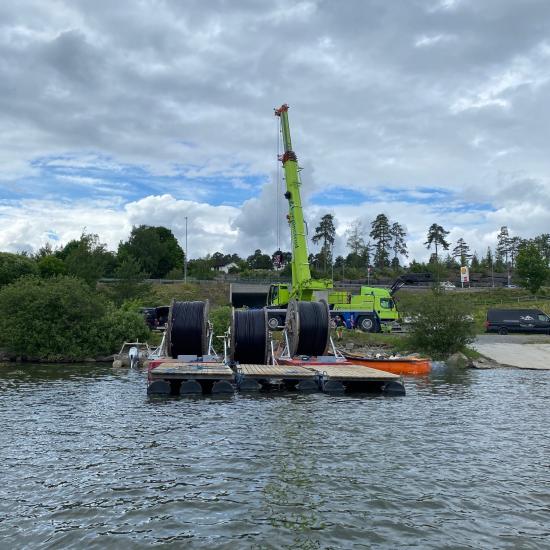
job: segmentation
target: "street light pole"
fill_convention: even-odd
[[[185,248],[184,269],[184,282],[187,283],[187,274],[188,252],[188,218],[189,217],[185,216]]]

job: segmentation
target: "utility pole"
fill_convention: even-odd
[[[184,269],[184,282],[187,283],[187,274],[188,252],[188,218],[189,217],[185,216],[185,248]]]
[[[494,282],[494,261],[492,260],[491,268],[492,284],[492,285],[493,290],[495,285]]]

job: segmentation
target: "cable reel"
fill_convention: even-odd
[[[291,358],[297,355],[312,356],[320,356],[325,355],[329,343],[330,335],[330,317],[329,308],[327,302],[323,300],[317,302],[293,301],[289,303],[286,316],[285,327],[288,345],[288,351]]]
[[[238,310],[233,308],[232,313],[230,333],[230,358],[232,362],[237,362],[241,364],[267,364],[269,356],[269,337],[268,314],[267,309],[255,310]]]
[[[168,355],[175,359],[182,355],[188,355],[200,357],[208,354],[208,323],[209,301],[192,301],[186,302],[173,300],[171,304],[168,318],[167,331],[168,336],[167,347]]]

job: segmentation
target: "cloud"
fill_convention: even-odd
[[[38,246],[52,229],[61,242],[79,233],[84,223],[113,245],[127,234],[133,222],[154,214],[155,223],[171,223],[181,236],[181,215],[194,215],[197,251],[213,251],[221,247],[274,249],[277,239],[276,208],[271,181],[276,161],[277,122],[271,109],[288,101],[293,144],[302,167],[304,203],[310,224],[324,209],[336,212],[343,227],[355,216],[372,219],[381,208],[388,208],[390,217],[410,226],[415,254],[429,254],[421,248],[423,225],[436,221],[485,245],[492,238],[495,222],[527,232],[547,231],[543,201],[548,199],[550,163],[546,149],[550,116],[546,103],[550,86],[549,4],[542,0],[516,1],[434,0],[399,3],[377,0],[340,2],[276,0],[272,2],[233,1],[135,2],[128,0],[83,2],[23,0],[0,5],[0,150],[1,247]],[[38,210],[41,206],[56,214],[55,223],[42,224]],[[525,221],[526,211],[536,213],[531,224]],[[281,238],[286,232],[283,210]]]

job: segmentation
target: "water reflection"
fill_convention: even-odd
[[[272,460],[270,480],[263,489],[265,510],[270,524],[281,537],[280,541],[273,541],[279,548],[294,548],[307,550],[321,548],[320,535],[314,532],[323,529],[323,523],[318,512],[323,503],[316,495],[315,486],[322,474],[317,467],[315,456],[307,446],[319,436],[319,426],[307,406],[307,402],[318,396],[297,396],[291,399],[286,399],[280,402],[280,406],[275,408],[275,413],[266,429],[269,437],[273,439],[277,450]]]

